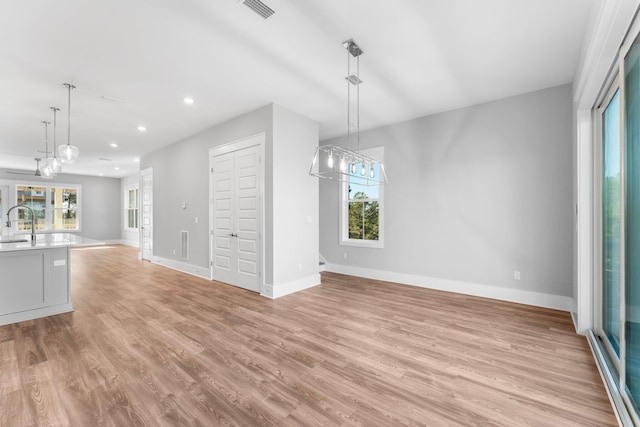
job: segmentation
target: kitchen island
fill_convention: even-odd
[[[0,243],[0,325],[18,322],[72,311],[70,280],[70,247],[101,245],[105,243],[68,233],[54,233],[52,234],[38,234],[32,243],[30,235],[16,235],[3,238],[3,242],[11,239],[11,243]]]

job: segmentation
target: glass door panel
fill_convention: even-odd
[[[602,117],[603,143],[602,222],[602,329],[616,357],[620,358],[620,192],[621,178],[620,155],[620,101],[619,92],[617,89],[604,111]]]
[[[631,47],[625,59],[624,72],[624,116],[625,162],[625,304],[625,334],[624,338],[625,346],[624,353],[626,392],[637,412],[640,395],[640,45],[637,39]]]

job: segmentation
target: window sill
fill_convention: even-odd
[[[352,240],[341,240],[339,244],[343,246],[361,247],[370,248],[374,248],[381,249],[385,247],[382,241]]]

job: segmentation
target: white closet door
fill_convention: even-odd
[[[141,243],[142,259],[150,260],[153,255],[153,170],[150,168],[140,172],[141,180],[141,235]]]
[[[235,152],[235,187],[234,208],[236,243],[236,259],[235,268],[236,280],[235,284],[241,287],[258,292],[259,288],[259,225],[258,209],[259,205],[259,156],[258,147],[252,147]]]
[[[234,189],[234,152],[214,157],[212,178],[213,188],[213,255],[213,265],[214,279],[223,282],[233,284],[234,280],[234,270],[235,237],[232,229],[234,213],[233,209]]]
[[[260,170],[259,147],[255,146],[212,157],[212,202],[213,206],[212,241],[212,267],[213,279],[257,292],[260,290],[259,245],[260,234],[259,225]]]

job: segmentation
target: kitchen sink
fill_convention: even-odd
[[[28,242],[28,240],[26,239],[3,239],[5,240],[0,240],[0,244],[5,243],[17,243]]]

